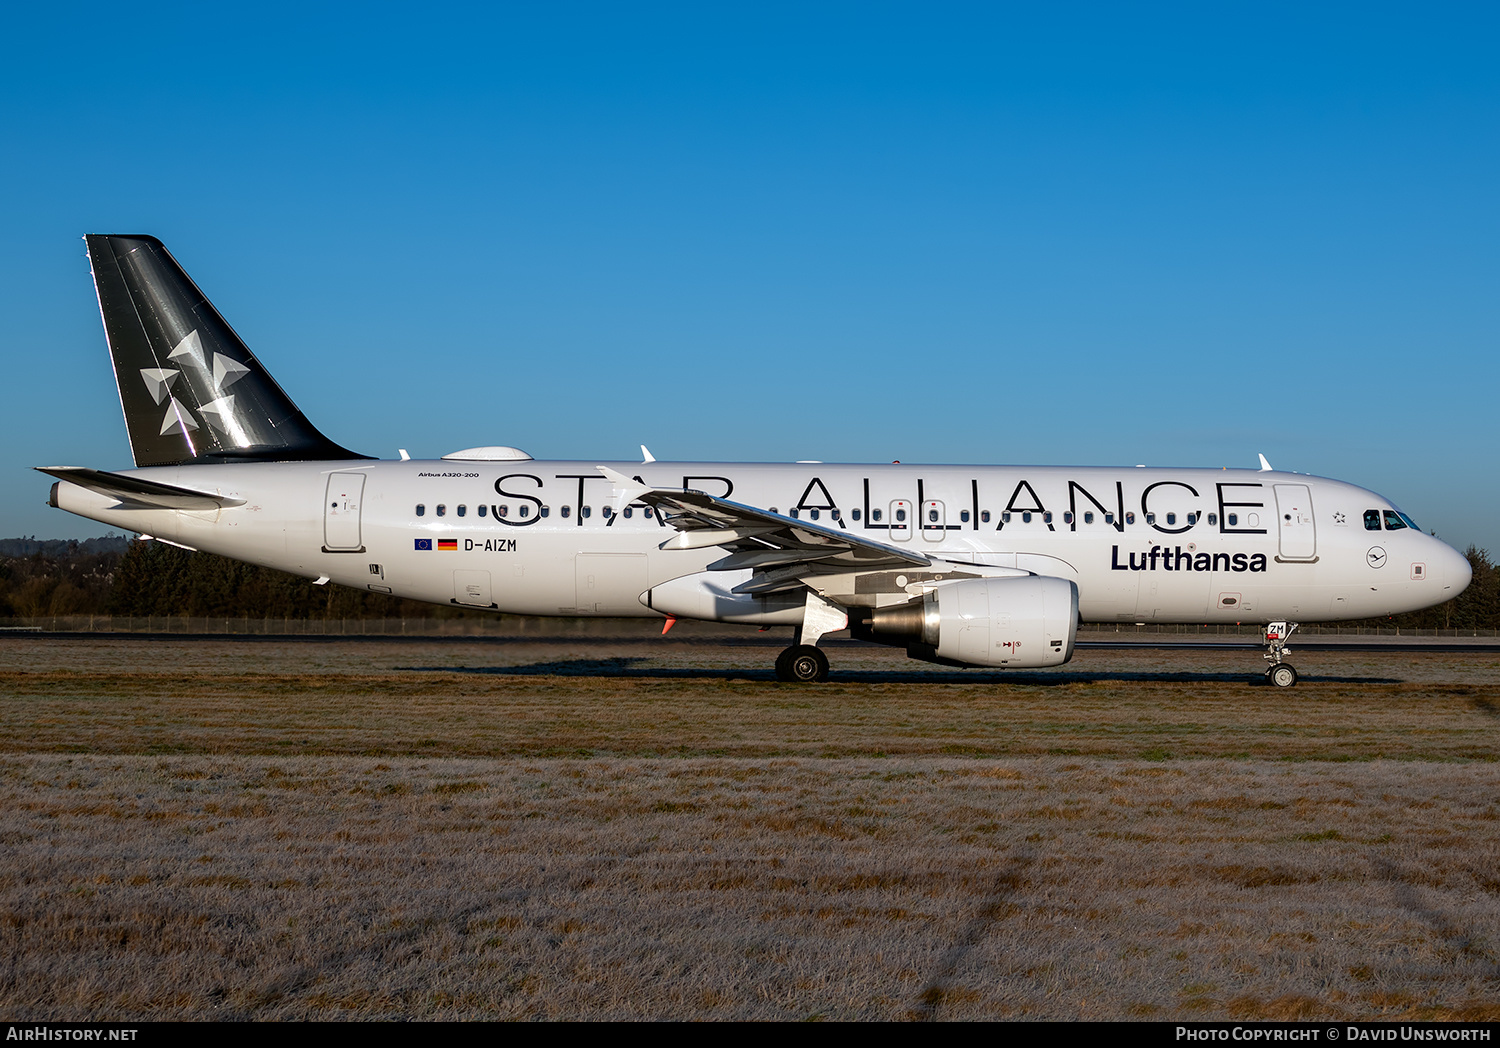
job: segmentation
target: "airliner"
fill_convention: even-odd
[[[1459,594],[1472,578],[1467,558],[1423,531],[1389,499],[1348,483],[1273,469],[1227,469],[666,462],[643,452],[641,461],[541,461],[510,445],[461,449],[436,460],[377,460],[336,445],[302,414],[158,239],[143,234],[84,237],[136,469],[37,467],[54,478],[49,505],[160,541],[342,585],[446,605],[524,615],[657,617],[667,630],[680,618],[794,629],[793,642],[775,661],[778,680],[816,683],[830,675],[821,640],[835,633],[906,648],[909,657],[956,666],[1026,668],[1057,666],[1073,657],[1079,622],[1254,623],[1263,626],[1267,681],[1282,688],[1296,683],[1286,638],[1302,623],[1381,616],[1433,606]]]

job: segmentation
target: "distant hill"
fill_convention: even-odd
[[[46,539],[38,540],[33,536],[29,538],[16,538],[0,539],[0,557],[26,557],[40,554],[50,557],[62,557],[72,554],[124,554],[134,536],[108,536],[78,540]]]

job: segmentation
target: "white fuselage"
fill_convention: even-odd
[[[603,464],[657,488],[686,488],[836,527],[952,562],[1016,568],[1075,581],[1083,620],[1202,623],[1335,620],[1387,615],[1434,605],[1459,593],[1470,579],[1467,561],[1447,545],[1410,527],[1387,528],[1398,520],[1388,499],[1347,483],[1285,472],[1199,469],[691,463]],[[59,508],[178,544],[344,585],[427,601],[535,615],[658,616],[640,599],[648,589],[704,570],[723,550],[659,550],[674,532],[643,506],[623,506],[594,461],[350,461],[150,467],[121,473],[244,500],[244,504],[211,512],[134,507],[64,481],[58,488]]]

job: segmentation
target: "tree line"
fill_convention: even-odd
[[[119,538],[78,541],[21,539],[0,540],[0,618],[64,615],[193,616],[269,618],[453,618],[485,613],[416,601],[332,584],[317,586],[304,578],[202,552],[194,552],[157,542]],[[1500,570],[1487,551],[1470,547],[1465,553],[1473,569],[1473,582],[1460,596],[1441,605],[1418,612],[1361,621],[1361,625],[1424,629],[1500,629]]]
[[[101,548],[97,543],[51,542],[27,556],[3,555],[21,539],[0,541],[0,617],[36,617],[60,615],[189,616],[272,618],[381,618],[460,617],[475,613],[332,584],[317,586],[305,578],[203,552],[195,552],[153,541],[119,540],[117,548]]]

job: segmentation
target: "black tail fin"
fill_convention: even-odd
[[[159,241],[149,236],[89,235],[85,238],[135,463],[140,467],[215,461],[252,460],[333,460],[366,458],[329,441],[301,413]]]

